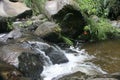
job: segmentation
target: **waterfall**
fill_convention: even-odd
[[[59,47],[60,46],[55,45],[51,45],[47,43],[38,41],[26,41],[21,44],[23,48],[30,48],[35,54],[39,54],[38,56],[40,55],[42,59],[44,69],[41,74],[41,76],[43,79],[44,80],[53,80],[53,79],[57,80],[57,78],[61,77],[61,76],[69,74],[80,71],[81,72],[86,73],[84,74],[91,75],[89,74],[94,75],[99,73],[101,74],[105,74],[107,73],[102,70],[102,69],[91,62],[89,61],[95,58],[94,56],[88,54],[85,49],[80,49],[80,46],[75,47],[71,46],[69,48],[65,49],[64,50]],[[4,34],[2,35],[0,35],[0,39],[6,35]],[[53,64],[53,60],[58,60],[58,63],[54,62]],[[64,59],[67,58],[68,60],[68,61]],[[63,59],[63,61],[60,60]],[[61,58],[58,58],[59,57]],[[66,62],[63,62],[64,61]]]
[[[54,80],[58,80],[56,79],[64,75],[65,75],[79,71],[80,71],[89,75],[91,74],[92,75],[100,73],[105,74],[107,73],[102,70],[102,69],[91,62],[88,61],[94,58],[94,56],[92,56],[88,55],[88,54],[84,49],[80,50],[78,47],[76,48],[72,46],[68,49],[72,52],[68,52],[65,50],[60,49],[57,45],[56,47],[60,50],[62,50],[65,54],[65,55],[69,60],[69,62],[67,63],[60,64],[56,64],[48,66],[44,66],[44,70],[41,75],[44,79],[45,80],[51,80],[55,78],[57,78]]]
[[[95,57],[88,54],[85,50],[86,49],[80,49],[79,47],[75,47],[71,46],[67,49],[63,50],[58,46],[56,45],[50,45],[46,43],[37,41],[28,41],[28,43],[31,47],[34,50],[42,56],[44,64],[44,69],[41,75],[42,76],[44,80],[51,80],[55,78],[56,78],[55,80],[57,80],[57,78],[58,78],[64,75],[70,74],[78,71],[85,73],[89,75],[91,74],[92,75],[99,74],[97,73],[105,74],[107,73],[102,70],[102,69],[91,62],[90,61],[90,60],[95,58]],[[53,64],[49,57],[49,55],[48,57],[45,53],[45,51],[49,48],[52,47],[53,50],[58,51],[64,53],[64,55],[68,58],[69,62],[65,63],[57,64]]]
[[[44,65],[47,66],[53,65],[52,64],[52,62],[49,57],[45,54],[44,50],[50,47],[50,45],[46,43],[34,41],[28,41],[29,45],[30,43],[31,48],[33,48],[35,50],[42,56]]]

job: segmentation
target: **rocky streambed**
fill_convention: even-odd
[[[49,21],[42,13],[41,15],[32,17],[33,18],[23,21],[18,21],[13,23],[14,28],[11,32],[7,33],[0,34],[0,76],[1,80],[110,80],[119,80],[120,75],[119,73],[113,74],[107,74],[107,71],[102,67],[94,63],[92,62],[94,61],[96,57],[95,55],[91,55],[87,52],[85,51],[90,48],[81,49],[82,44],[76,47],[75,46],[65,47],[61,49],[60,47],[53,43],[47,42],[47,40],[51,40],[56,41],[56,37],[51,39],[51,36],[49,34],[55,35],[52,33],[59,32],[58,25],[53,22]]]

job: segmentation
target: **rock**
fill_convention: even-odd
[[[99,22],[99,20],[100,20],[98,16],[94,15],[91,15],[90,18],[95,22]]]
[[[86,80],[85,75],[87,75],[81,72],[74,72],[76,73],[66,75],[58,79],[59,80]],[[54,79],[53,78],[53,80],[54,80]]]
[[[15,2],[11,2],[8,0],[1,0],[0,3],[1,3],[0,10],[0,16],[7,17],[11,17],[16,16],[23,13],[24,12],[28,10],[30,10],[30,8],[26,7],[25,4],[19,2],[13,3]]]
[[[62,50],[56,47],[56,48],[52,46],[46,50],[45,53],[48,57],[49,55],[49,57],[53,64],[56,64],[65,63],[69,61],[62,51]]]
[[[118,0],[113,0],[115,1],[111,0],[107,0],[107,4],[106,2],[107,6],[108,10],[109,10],[108,14],[108,18],[112,20],[117,20],[117,19],[120,15],[120,1]]]
[[[86,24],[87,26],[87,23],[85,19],[84,18],[84,17],[81,12],[77,3],[73,0],[53,0],[51,1],[47,1],[45,7],[45,13],[48,18],[51,19],[55,20],[58,24],[59,23],[62,29],[61,30],[63,35],[64,35],[70,38],[78,38],[79,35],[83,33],[83,29]]]
[[[84,18],[84,17],[81,12],[79,8],[79,5],[73,0],[51,0],[49,1],[50,0],[46,1],[45,7],[44,11],[46,15],[50,20],[54,20],[58,23],[60,24],[61,29],[61,33],[65,36],[69,37],[70,38],[74,38],[72,39],[79,38],[77,37],[83,33],[84,26],[88,25],[87,24],[87,22]]]
[[[15,66],[18,67],[18,62],[19,64],[18,57],[20,54],[21,56],[21,53],[25,51],[29,51],[31,49],[25,48],[23,48],[20,44],[16,43],[17,44],[11,44],[5,45],[0,47],[0,56],[1,60],[5,61],[5,62]]]
[[[23,53],[18,57],[19,61],[19,70],[26,76],[24,77],[29,77],[33,79],[33,80],[37,80],[41,78],[40,74],[42,73],[43,69],[43,65],[41,61],[41,56],[40,58],[39,54],[29,53],[25,53],[27,52]]]
[[[75,38],[73,39],[79,38],[77,37],[83,33],[84,26],[86,25],[86,22],[84,18],[79,10],[73,9],[75,8],[69,5],[68,5],[66,6],[56,14],[54,15],[53,16],[54,19],[60,24],[62,33],[63,34],[66,36],[68,36],[70,38]]]
[[[47,2],[46,0],[44,12],[49,19],[51,19],[52,15],[58,14],[57,13],[61,10],[62,10],[63,7],[67,5],[70,5],[76,7],[77,6],[78,8],[78,5],[74,2],[76,1],[70,0],[48,0]]]
[[[8,38],[9,39],[16,39],[21,37],[22,35],[22,33],[19,28],[17,29],[15,29],[10,32],[10,33],[5,36],[7,41]]]
[[[119,28],[120,28],[120,20],[116,21],[115,20],[110,22],[112,26]]]
[[[4,61],[9,64],[13,65],[19,69],[25,77],[32,78],[32,79],[36,79],[41,78],[40,75],[43,70],[43,64],[44,64],[42,59],[41,55],[40,55],[36,52],[33,50],[31,50],[30,45],[25,44],[21,44],[17,43],[15,44],[11,44],[5,45],[0,47],[0,59]]]
[[[18,71],[15,67],[8,64],[2,61],[0,61],[0,80],[9,80],[7,79],[12,80],[22,80],[20,79],[22,75],[22,73]]]
[[[120,74],[119,76],[117,75],[116,77],[110,74],[96,75],[87,75],[81,72],[76,72],[72,74],[69,74],[58,79],[59,80],[119,80]],[[54,80],[54,79],[53,78],[53,80]]]
[[[42,24],[35,30],[34,34],[41,37],[47,36],[47,35],[58,31],[55,30],[58,30],[59,26],[53,22],[45,22]]]

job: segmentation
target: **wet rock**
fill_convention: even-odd
[[[116,77],[110,74],[96,75],[87,75],[81,72],[75,72],[75,73],[64,76],[58,79],[59,80],[119,80],[120,79],[120,75],[117,75]],[[54,80],[54,79],[53,78],[53,80]]]
[[[17,43],[15,44],[11,44],[5,45],[0,47],[0,56],[1,60],[5,61],[5,62],[15,66],[18,67],[18,62],[19,64],[18,57],[22,52],[26,51],[30,51],[30,49],[24,48],[19,44]]]
[[[0,80],[22,80],[20,79],[22,75],[23,74],[19,72],[15,67],[8,64],[2,61],[0,61]]]
[[[19,70],[26,76],[24,77],[29,77],[33,79],[33,80],[40,79],[41,79],[41,76],[40,75],[43,70],[43,65],[41,61],[41,56],[40,58],[39,54],[29,53],[25,53],[27,52],[23,53],[18,57],[19,61]]]
[[[116,21],[115,20],[110,22],[112,26],[119,28],[120,28],[120,20]]]
[[[58,29],[59,27],[59,26],[53,22],[45,22],[39,26],[35,31],[34,33],[35,35],[43,37],[48,35],[49,34],[56,32],[58,32],[56,31],[60,29]]]
[[[13,30],[8,34],[5,36],[7,40],[8,39],[16,39],[21,37],[22,35],[22,31],[21,33],[20,29],[15,29]]]
[[[1,60],[2,60],[9,64],[13,65],[19,69],[25,77],[31,78],[33,79],[31,80],[37,79],[41,79],[40,75],[43,70],[43,60],[42,60],[43,58],[33,50],[32,52],[31,46],[28,44],[28,45],[24,43],[22,44],[17,43],[15,44],[8,44],[0,47],[0,56]],[[24,79],[27,80],[26,78]],[[18,78],[17,80],[19,80]],[[22,78],[21,80],[23,80]]]
[[[49,55],[49,57],[53,64],[56,64],[65,63],[69,61],[65,55],[64,56],[64,52],[62,52],[62,50],[56,47],[51,46],[51,47],[46,50],[45,53],[48,57]]]

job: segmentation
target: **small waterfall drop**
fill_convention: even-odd
[[[6,37],[4,37],[8,34],[0,34],[0,41],[5,42],[6,41]]]
[[[50,45],[46,43],[34,41],[28,41],[29,45],[30,43],[31,48],[35,49],[42,57],[43,58],[43,62],[45,66],[49,66],[53,64],[52,63],[49,57],[45,54],[44,50],[50,47]]]
[[[92,56],[88,55],[88,54],[84,49],[80,50],[79,48],[75,48],[71,46],[69,49],[73,51],[71,52],[67,52],[64,50],[62,50],[64,52],[66,57],[68,58],[69,62],[61,64],[56,64],[48,66],[44,66],[44,70],[41,75],[44,79],[45,80],[52,80],[52,79],[57,77],[58,78],[64,75],[70,74],[75,72],[80,71],[89,75],[91,74],[92,75],[99,73],[105,74],[107,73],[103,71],[103,70],[87,60],[90,60],[94,58],[94,56]],[[57,45],[56,48],[57,46],[60,51],[62,49],[60,49]]]
[[[70,74],[78,71],[85,73],[89,75],[91,74],[92,75],[99,73],[105,74],[107,73],[102,70],[102,69],[91,62],[88,60],[94,59],[94,56],[90,56],[84,49],[79,49],[79,46],[75,48],[76,47],[70,46],[71,47],[67,49],[69,50],[62,50],[59,46],[55,45],[50,45],[44,42],[34,41],[26,41],[25,44],[23,42],[23,46],[24,48],[28,47],[26,48],[31,48],[32,50],[36,52],[36,54],[41,54],[39,55],[43,57],[42,58],[44,65],[44,69],[42,73],[41,74],[41,75],[43,79],[44,80],[51,80],[57,77],[58,78],[64,75]],[[48,55],[49,55],[49,51],[50,50],[47,49],[52,49],[56,52],[57,50],[57,52],[62,53],[66,56],[69,61],[69,62],[57,64],[53,64],[53,63],[49,56]],[[3,35],[0,35],[0,39],[5,36],[5,34],[1,34]],[[48,52],[46,55],[46,51],[46,50],[49,50],[47,52]]]

